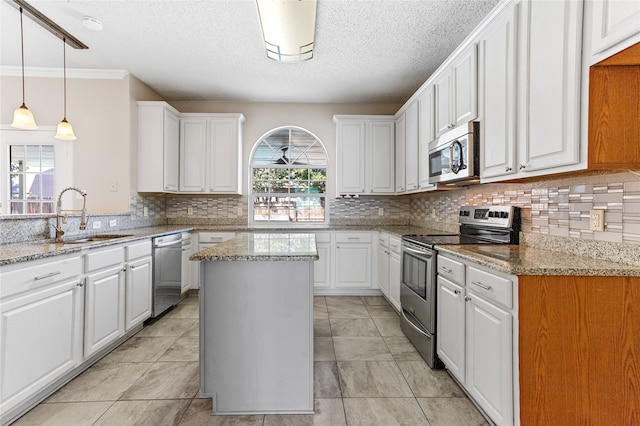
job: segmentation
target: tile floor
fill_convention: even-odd
[[[488,424],[444,370],[430,370],[400,330],[398,316],[383,297],[314,297],[314,336],[315,350],[314,377],[315,415],[281,415],[211,416],[211,400],[199,397],[198,350],[198,298],[192,294],[157,322],[146,327],[114,351],[18,420],[15,425],[111,426],[142,425],[388,425],[484,425]]]

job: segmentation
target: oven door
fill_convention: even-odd
[[[435,256],[436,252],[426,248],[422,249],[417,249],[403,244],[402,253],[402,271],[401,292],[400,296],[402,309],[407,312],[420,323],[424,330],[432,334],[435,334],[435,288]]]

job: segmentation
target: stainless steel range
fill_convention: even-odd
[[[512,206],[472,206],[461,208],[459,212],[460,233],[455,235],[403,235],[402,240],[402,258],[401,305],[402,309],[401,326],[402,330],[431,368],[442,368],[443,365],[436,354],[436,337],[437,333],[436,308],[437,245],[480,244],[519,244],[520,209]]]

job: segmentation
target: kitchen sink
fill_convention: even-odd
[[[134,235],[128,234],[99,234],[90,236],[67,240],[63,240],[62,243],[67,244],[79,244],[84,243],[104,241],[121,238],[131,237]]]

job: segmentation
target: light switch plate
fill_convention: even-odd
[[[101,221],[95,221],[91,222],[93,223],[93,229],[97,229],[101,228]]]
[[[379,216],[384,216],[384,208],[380,207],[378,212]]]
[[[187,215],[193,215],[193,208],[192,206],[188,206],[187,209]]]
[[[591,231],[604,231],[604,216],[605,210],[590,210],[590,214],[589,221]]]

